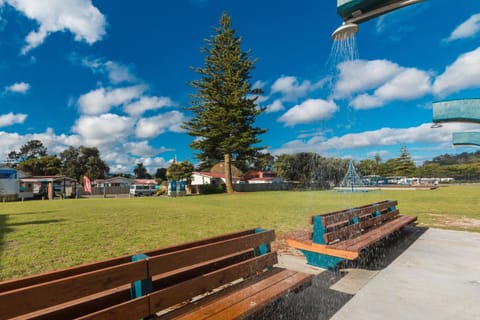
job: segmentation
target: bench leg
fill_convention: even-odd
[[[345,259],[333,256],[326,255],[301,249],[299,250],[303,253],[307,260],[307,264],[325,269],[332,270],[336,270],[337,268],[338,263],[339,263],[346,260]]]

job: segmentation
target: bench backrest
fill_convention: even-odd
[[[0,283],[0,319],[5,319],[33,312],[28,318],[43,319],[60,319],[80,317],[87,319],[136,318],[142,318],[170,307],[238,279],[242,279],[257,275],[277,263],[276,253],[269,252],[269,245],[274,239],[274,232],[251,229],[242,232],[149,252],[149,254],[135,256],[134,262],[129,256],[126,263],[124,257],[79,267],[35,277]]]
[[[378,225],[387,220],[395,218],[399,213],[397,206],[398,202],[394,200],[386,200],[381,202],[366,205],[349,209],[312,216],[311,221],[313,225],[313,229],[312,242],[322,244],[331,244],[336,242],[354,237],[364,232],[369,229]]]

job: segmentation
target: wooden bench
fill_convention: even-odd
[[[336,269],[339,262],[346,260],[354,260],[358,258],[361,252],[396,231],[407,225],[416,221],[417,216],[401,216],[397,207],[397,201],[386,200],[381,202],[334,212],[311,216],[311,222],[313,229],[313,233],[299,233],[287,239],[288,244],[292,247],[298,249],[305,255],[308,264],[327,269]]]
[[[275,238],[273,230],[250,229],[240,232],[156,250],[133,256],[126,256],[19,279],[0,282],[0,319],[134,319],[149,318],[170,319],[232,319],[245,317],[255,313],[264,307],[290,292],[297,292],[310,284],[313,276],[276,267],[277,259],[276,253],[270,251],[270,244]]]

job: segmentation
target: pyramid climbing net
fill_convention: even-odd
[[[367,185],[366,184],[362,178],[357,173],[353,163],[353,160],[350,160],[348,170],[346,174],[340,184],[339,187],[345,190],[346,189],[351,189],[346,191],[352,191],[352,192],[356,191],[356,188],[360,187],[364,187]]]

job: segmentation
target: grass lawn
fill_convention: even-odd
[[[279,237],[295,230],[307,228],[311,214],[331,211],[388,199],[398,199],[400,212],[406,215],[418,215],[419,225],[480,232],[480,186],[450,186],[428,191],[390,191],[355,193],[340,193],[333,191],[240,193],[232,195],[214,195],[177,198],[158,197],[123,199],[82,199],[76,200],[34,201],[0,203],[0,281],[79,264],[142,251],[254,227],[273,228]]]

